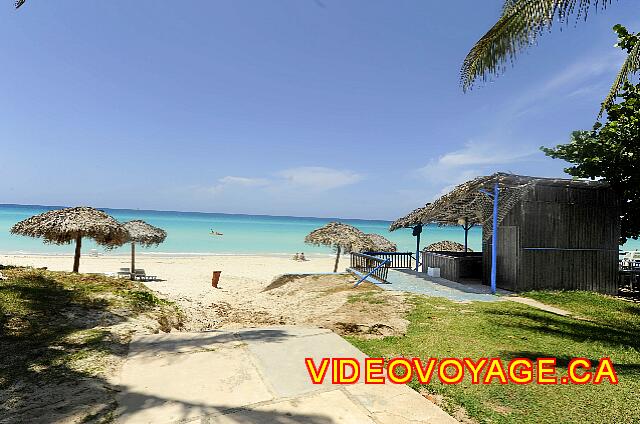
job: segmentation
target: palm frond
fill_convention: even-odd
[[[517,4],[519,0],[505,0],[505,2],[503,6],[502,14],[504,15],[508,13],[513,6]]]
[[[640,70],[640,42],[637,42],[629,52],[627,57],[620,70],[606,98],[603,103],[598,116],[601,117],[607,107],[613,104],[625,82],[628,81],[631,75]]]
[[[26,1],[27,0],[16,0],[14,4],[16,9],[20,8]]]
[[[613,0],[505,0],[501,17],[491,29],[475,44],[466,57],[461,68],[461,84],[464,91],[469,90],[478,79],[485,81],[491,76],[497,76],[505,71],[507,62],[513,63],[518,53],[536,42],[537,38],[546,30],[550,30],[554,22],[562,24],[567,23],[571,16],[586,19],[591,9],[605,9]]]

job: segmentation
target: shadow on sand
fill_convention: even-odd
[[[126,413],[131,411],[117,409],[115,394],[127,390],[123,387],[114,387],[106,380],[73,367],[73,360],[81,360],[88,348],[123,358],[128,354],[129,346],[127,342],[115,339],[104,329],[124,321],[126,317],[110,312],[107,299],[91,299],[72,289],[68,289],[53,279],[36,272],[12,280],[0,282],[0,405],[0,423],[46,423],[63,421],[86,422],[103,422],[115,418],[116,411]],[[134,404],[149,407],[170,403],[179,404],[179,409],[192,416],[194,412],[202,417],[202,422],[216,422],[215,416],[225,414],[225,422],[290,424],[295,423],[328,424],[333,422],[328,416],[285,413],[208,404],[196,404],[135,393],[129,393],[134,399]],[[279,330],[247,330],[242,332],[242,339],[279,342],[285,334]],[[228,342],[233,335],[212,332],[211,336],[198,341],[208,345]],[[177,342],[172,348],[178,351],[186,347],[196,347],[192,341]],[[146,353],[154,354],[154,346],[151,342],[148,346],[140,346]],[[79,340],[69,336],[81,330],[87,337]]]

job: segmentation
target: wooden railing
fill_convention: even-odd
[[[459,282],[461,278],[482,278],[482,253],[467,252],[466,256],[463,252],[441,252],[423,251],[422,272],[426,272],[429,267],[440,269],[440,276],[451,281]]]
[[[391,262],[388,268],[397,269],[414,269],[415,258],[413,253],[409,252],[364,252],[364,254],[375,257],[383,259],[389,259]]]
[[[370,276],[381,282],[386,282],[387,280],[388,270],[390,266],[390,262],[385,258],[381,258],[367,254],[351,252],[350,267],[355,270],[363,274],[371,274]]]

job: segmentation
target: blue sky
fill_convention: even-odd
[[[502,1],[461,0],[456,2],[339,0],[111,1],[31,0],[16,13],[8,0],[0,4],[0,37],[3,41],[0,74],[0,203],[66,205],[216,212],[393,219],[430,200],[448,188],[471,177],[501,171],[543,176],[561,176],[564,163],[545,157],[537,148],[566,142],[572,129],[589,129],[623,59],[611,27],[618,22],[638,31],[637,6],[630,1],[617,2],[585,23],[557,29],[541,38],[539,45],[521,55],[515,66],[493,82],[464,95],[458,83],[459,67],[470,47],[497,20]]]

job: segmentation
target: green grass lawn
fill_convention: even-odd
[[[572,312],[576,317],[563,317],[513,302],[502,302],[461,304],[438,298],[414,297],[412,301],[415,306],[409,315],[410,325],[406,336],[367,341],[353,336],[348,340],[371,357],[459,357],[469,357],[475,360],[481,357],[499,357],[506,361],[518,357],[534,358],[543,357],[557,357],[559,376],[566,375],[566,365],[572,357],[588,357],[596,365],[601,357],[612,357],[619,379],[619,385],[612,385],[606,380],[600,385],[555,385],[551,386],[507,384],[473,385],[467,380],[458,385],[442,385],[435,377],[428,386],[422,387],[415,381],[410,384],[417,390],[421,389],[444,399],[444,408],[453,414],[464,408],[468,416],[479,422],[504,423],[573,423],[577,422],[600,423],[640,423],[640,305],[592,293],[580,292],[531,292],[523,295]]]
[[[76,404],[68,399],[56,406],[55,399],[47,400],[60,392],[84,384],[89,388],[84,392],[88,399],[103,398],[107,391],[102,374],[114,359],[126,355],[129,338],[137,323],[130,320],[145,318],[145,325],[154,326],[159,330],[169,331],[173,327],[180,325],[181,315],[175,305],[160,299],[140,283],[96,275],[76,274],[21,268],[5,268],[1,271],[8,279],[0,283],[0,423],[8,418],[30,422],[30,417],[15,418],[15,414],[48,405],[58,409],[67,408],[69,414],[81,414],[92,409],[90,405],[82,405],[82,398]],[[110,415],[107,409],[104,416]]]

